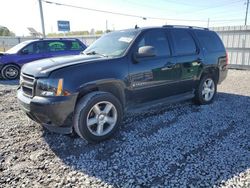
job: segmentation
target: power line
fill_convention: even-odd
[[[146,19],[162,20],[167,21],[165,20],[174,21],[185,21],[202,22],[207,22],[207,20],[191,19],[182,19],[164,18],[158,17],[142,16],[131,14],[122,13],[110,11],[97,9],[85,7],[80,6],[72,5],[61,3],[56,2],[52,1],[42,0],[44,2],[49,4],[53,4],[55,5],[68,7],[80,9],[91,11],[104,13],[116,15],[129,17],[140,18],[145,20]],[[238,20],[213,20],[213,22],[217,21],[220,22],[227,21],[225,22],[236,21],[240,21]]]
[[[182,14],[185,15],[192,14],[196,12],[207,11],[207,10],[219,8],[224,7],[235,4],[240,2],[244,2],[241,0],[236,0],[238,1],[234,1],[230,3],[222,4],[210,7],[204,8],[205,9],[200,9],[196,11],[189,12]]]

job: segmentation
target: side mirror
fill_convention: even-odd
[[[144,46],[139,48],[137,54],[136,52],[136,57],[139,58],[152,57],[156,56],[156,52],[154,47],[152,46]]]
[[[29,54],[29,53],[28,49],[23,49],[21,52],[21,54],[25,55]]]

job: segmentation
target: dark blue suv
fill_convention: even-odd
[[[80,40],[76,39],[68,39],[64,38],[62,39],[43,39],[31,40],[23,42],[15,46],[4,53],[0,53],[0,66],[1,76],[5,79],[10,80],[19,78],[20,72],[21,67],[26,63],[37,60],[47,58],[69,55],[77,55],[82,51],[86,49],[86,47]]]

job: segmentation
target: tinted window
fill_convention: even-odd
[[[48,42],[48,49],[50,52],[61,51],[65,51],[67,46],[66,46],[65,42],[61,41],[51,41],[53,42]]]
[[[224,51],[224,47],[220,39],[217,35],[216,33],[208,31],[196,31],[196,36],[197,34],[198,39],[201,43],[206,49],[208,51],[213,52],[220,51]]]
[[[159,56],[169,56],[170,54],[170,50],[167,37],[165,33],[165,32],[158,30],[156,31],[150,31],[146,32],[138,44],[138,49],[143,46],[152,46],[154,47],[156,51],[156,55]]]
[[[191,35],[188,31],[184,30],[179,30],[175,29],[177,30],[172,31],[172,35],[174,47],[175,49],[176,55],[184,55],[195,54],[197,50],[196,51],[196,46],[194,41]]]
[[[27,51],[29,55],[30,54],[36,54],[43,53],[47,50],[45,50],[44,42],[37,42],[30,44],[23,49],[22,51]]]
[[[83,49],[83,48],[78,41],[69,41],[67,42],[68,48],[68,50],[73,51],[82,51]]]

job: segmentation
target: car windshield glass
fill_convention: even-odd
[[[21,43],[20,43],[6,51],[6,53],[13,54],[17,53],[18,51],[19,53],[19,50],[26,46],[26,45],[30,43],[31,42],[26,41]]]
[[[99,55],[109,57],[117,57],[123,55],[129,46],[136,36],[138,32],[139,31],[120,31],[116,32],[112,32],[107,34],[103,36],[97,40],[86,49],[83,53],[87,55]]]

